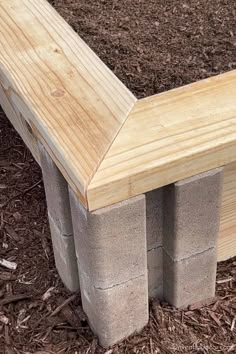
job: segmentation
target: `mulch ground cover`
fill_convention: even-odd
[[[48,0],[62,16],[111,69],[137,97],[144,97],[225,72],[236,68],[236,1],[231,0],[86,0]]]
[[[22,141],[0,109],[0,261],[6,260],[17,266],[14,271],[0,265],[0,354],[95,354],[144,353],[148,354],[193,353],[236,353],[236,258],[219,264],[218,268],[216,297],[209,302],[204,308],[198,304],[185,310],[177,310],[167,304],[154,301],[150,303],[150,322],[142,332],[129,338],[118,345],[108,350],[104,350],[99,346],[88,325],[86,317],[82,311],[80,295],[69,293],[64,287],[60,280],[54,265],[52,249],[41,170]]]

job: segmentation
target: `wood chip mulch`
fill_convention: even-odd
[[[88,325],[86,317],[81,308],[80,294],[72,295],[65,289],[60,280],[54,265],[41,171],[22,141],[0,109],[0,259],[8,261],[7,266],[0,266],[0,354],[91,354],[148,353],[152,354],[189,353],[236,353],[236,258],[219,264],[218,266],[216,298],[208,300],[206,304],[195,304],[187,310],[177,310],[167,304],[154,301],[150,303],[150,322],[143,331],[108,350],[104,350],[99,346]]]
[[[48,0],[60,14],[98,55],[129,89],[139,98],[148,96],[171,89],[222,73],[236,68],[236,1],[232,0],[78,0]]]

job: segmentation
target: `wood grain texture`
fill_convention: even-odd
[[[221,215],[220,234],[218,245],[218,261],[222,261],[230,258],[236,255],[236,162],[230,164],[225,167],[224,178],[223,200],[222,201]]]
[[[0,0],[0,83],[4,93],[0,98],[0,105],[5,95],[14,112],[17,108],[17,115],[13,114],[10,119],[15,127],[19,125],[18,119],[19,115],[28,122],[37,138],[41,141],[67,180],[80,197],[83,203],[86,204],[86,194],[87,186],[92,177],[137,99],[128,90],[70,27],[49,4],[46,0]]]
[[[160,187],[213,168],[224,165],[236,160],[236,70],[231,72],[176,89],[138,101],[133,109],[97,171],[88,188],[88,201],[90,210],[94,210],[102,207]]]
[[[40,166],[40,158],[37,141],[35,137],[32,133],[29,126],[28,126],[26,122],[19,112],[17,108],[13,106],[12,102],[10,102],[3,88],[0,83],[0,98],[1,106],[5,113],[8,118],[24,142],[31,152],[33,156]]]

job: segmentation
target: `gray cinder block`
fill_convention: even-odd
[[[58,228],[52,218],[49,215],[49,219],[52,241],[55,261],[56,267],[60,275],[61,279],[65,285],[70,291],[74,292],[78,291],[80,287],[79,284],[79,280],[77,262],[76,258],[74,240],[73,235],[69,236],[64,236]]]
[[[223,181],[223,168],[219,168],[194,176],[168,186],[164,188],[164,247],[168,254],[175,260],[179,260],[210,249],[216,245],[219,229],[221,200]]]
[[[147,251],[148,273],[148,287],[149,297],[157,298],[162,299],[163,295],[163,257],[162,253],[163,251],[162,247],[163,243],[163,188],[160,188],[147,193],[146,194],[146,221],[147,243]]]
[[[216,248],[219,230],[220,212],[223,182],[223,168],[219,168],[194,176],[162,188],[158,190],[147,193],[147,227],[148,259],[149,297],[161,297],[161,288],[158,288],[158,284],[161,284],[161,276],[163,276],[163,296],[165,300],[176,307],[187,306],[194,302],[201,301],[214,295],[215,287],[216,263],[217,259],[216,254]],[[163,266],[161,262],[160,252],[163,252]],[[155,248],[156,245],[163,245],[163,251],[159,248]]]
[[[100,343],[105,347],[113,344],[145,326],[148,320],[148,291],[147,268],[146,225],[145,196],[142,195],[120,203],[92,212],[88,212],[79,201],[74,193],[70,188],[70,196],[75,243],[79,266],[80,282],[83,306],[94,332],[98,335]]]
[[[81,288],[81,292],[83,308],[88,317],[90,326],[96,335],[98,336],[100,345],[104,347],[110,346],[122,340],[134,332],[138,332],[148,323],[148,302],[147,283],[146,276],[144,275],[106,289],[97,288],[92,285],[89,278],[84,274],[80,272]]]
[[[67,182],[41,143],[38,143],[39,148],[40,152],[40,157],[42,170],[47,202],[48,212],[64,236],[65,235],[72,235],[73,231],[71,218],[71,214]]]
[[[163,245],[163,188],[160,188],[147,193],[146,194],[146,216],[147,222],[146,220],[147,228],[147,247],[148,251],[155,248],[159,247]]]
[[[217,258],[216,249],[219,230],[220,212],[223,182],[223,168],[218,168],[192,177],[165,187],[164,194],[164,239],[163,243],[164,249],[164,299],[173,305],[177,307],[187,306],[193,303],[204,300],[210,297],[214,296]]]
[[[145,196],[139,196],[123,202],[92,212],[86,210],[72,191],[70,191],[71,199],[72,216],[74,227],[76,252],[78,256],[78,261],[80,269],[86,273],[94,286],[102,288],[107,288],[145,274],[147,268],[146,249]]]
[[[147,253],[148,273],[148,287],[149,297],[152,298],[157,298],[160,300],[164,299],[163,298],[163,249],[162,247],[158,247],[148,251]]]
[[[215,292],[216,268],[217,256],[216,247],[201,253],[179,261],[173,260],[164,250],[164,300],[176,307],[184,307],[194,303],[214,296]]]
[[[68,185],[61,173],[41,143],[38,143],[40,154],[41,164],[45,189],[50,226],[55,260],[56,266],[59,274],[63,282],[68,289],[72,291],[77,291],[79,288],[79,279],[76,255],[75,250],[71,214],[69,196]]]

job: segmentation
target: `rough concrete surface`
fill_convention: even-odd
[[[163,254],[164,260],[164,300],[177,307],[187,306],[191,304],[214,296],[215,292],[216,267],[217,263],[217,255],[216,248],[212,248],[201,253],[179,261],[175,261],[164,250]]]
[[[42,169],[44,184],[46,195],[48,211],[63,235],[71,235],[73,232],[70,206],[68,189],[68,185],[65,179],[41,143],[38,143],[40,152],[41,165]]]
[[[146,226],[145,197],[142,195],[94,212],[88,212],[79,201],[74,193],[70,188],[70,197],[75,239],[75,245],[78,259],[81,291],[83,308],[87,315],[92,328],[99,338],[100,344],[105,347],[111,345],[144,327],[148,320],[148,290],[147,267]]]
[[[148,305],[147,282],[146,275],[140,276],[121,284],[119,284],[107,289],[100,289],[91,284],[90,279],[82,272],[80,272],[81,284],[81,292],[83,308],[89,319],[89,323],[95,334],[98,334],[99,342],[104,348],[112,345],[134,333],[142,329],[148,323]]]
[[[123,202],[90,213],[82,205],[72,190],[70,190],[70,194],[72,213],[72,217],[74,226],[75,244],[78,260],[80,270],[86,273],[93,285],[100,288],[107,288],[124,282],[136,277],[143,275],[147,272],[146,225],[145,202],[145,196],[139,196]]]
[[[179,260],[207,250],[212,247],[215,247],[219,231],[220,211],[223,182],[223,168],[218,168],[173,184],[166,187],[164,191],[164,247],[168,254],[175,260]]]
[[[163,297],[163,249],[162,247],[158,247],[151,250],[147,252],[148,274],[148,289],[149,297],[152,298],[156,298],[156,297],[161,300]]]
[[[162,246],[163,242],[163,188],[160,188],[147,193],[146,194],[146,207],[147,241],[147,247],[148,251],[155,248]]]
[[[64,236],[56,225],[52,218],[49,215],[49,219],[52,241],[54,254],[56,267],[64,284],[70,291],[74,292],[78,291],[80,287],[79,284],[78,266],[75,252],[75,248],[73,235],[68,236],[68,235]]]

